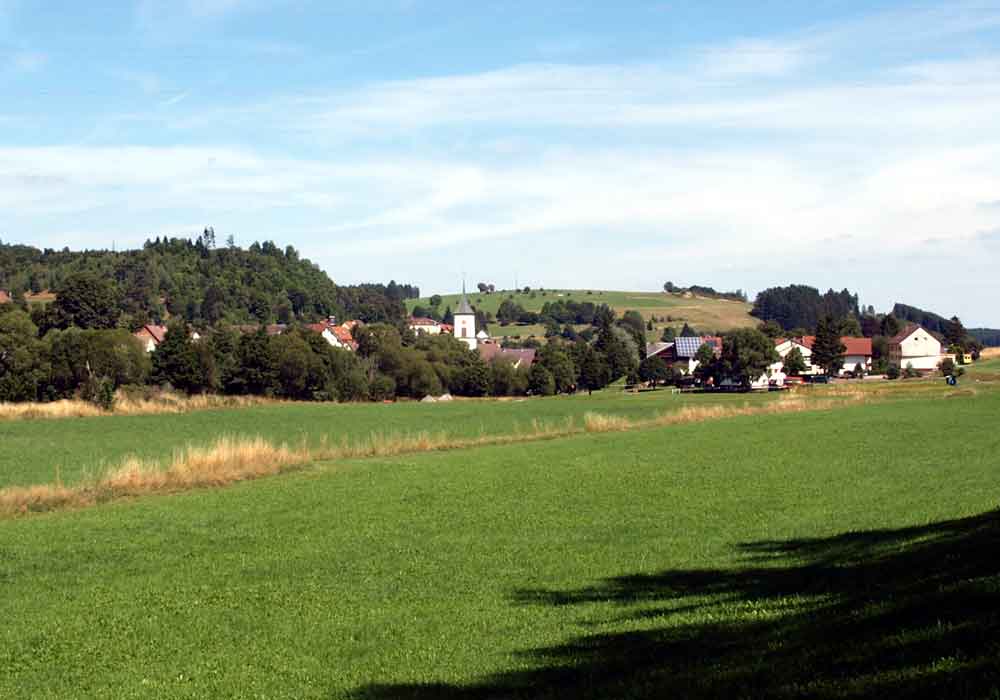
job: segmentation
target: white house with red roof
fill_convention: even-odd
[[[162,343],[166,335],[167,330],[166,326],[147,324],[133,334],[142,344],[147,353],[152,353],[160,343]]]
[[[440,335],[444,330],[443,325],[434,319],[422,317],[411,317],[408,322],[409,329],[416,333],[423,333],[429,335]]]
[[[824,369],[812,363],[812,349],[816,339],[815,336],[806,336],[798,338],[780,338],[775,340],[775,348],[779,355],[781,360],[771,365],[772,374],[781,372],[785,359],[793,348],[797,348],[802,355],[808,369],[804,374],[814,375],[823,373]],[[839,374],[843,376],[853,373],[859,364],[866,374],[872,370],[872,342],[870,338],[841,337],[841,342],[846,347],[843,366]]]
[[[319,334],[333,347],[350,351],[355,351],[358,347],[356,342],[353,337],[352,330],[358,324],[355,322],[347,322],[341,325],[337,325],[331,320],[326,322],[307,325],[309,329]]]

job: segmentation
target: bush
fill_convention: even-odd
[[[900,371],[898,367],[894,365],[890,365],[886,371],[886,375],[889,380],[897,380],[900,376]]]
[[[116,402],[114,381],[107,377],[90,377],[83,385],[81,389],[81,398],[86,401],[95,405],[106,411],[113,411]]]
[[[950,358],[946,358],[939,363],[939,369],[942,375],[947,377],[955,374],[956,365],[954,361]]]
[[[393,378],[383,374],[379,374],[370,382],[369,393],[372,401],[381,401],[390,400],[395,397],[396,387],[396,383]]]
[[[912,364],[907,364],[907,366],[903,372],[903,377],[909,379],[916,378],[920,377],[920,372],[913,368]]]

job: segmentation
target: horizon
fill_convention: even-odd
[[[995,302],[1000,296],[1000,123],[1000,2],[837,2],[807,9],[786,0],[757,9],[730,1],[712,6],[634,0],[611,7],[567,2],[466,5],[454,1],[378,0],[361,5],[303,0],[122,0],[93,7],[0,0],[0,172],[0,238],[42,248],[136,248],[155,236],[195,237],[206,225],[245,248],[255,239],[293,246],[340,284],[394,280],[418,285],[425,296],[460,285],[462,276],[503,286],[660,292],[665,281],[756,292],[801,281],[820,290],[846,288],[883,313],[899,302],[963,321],[967,327],[1000,327]]]

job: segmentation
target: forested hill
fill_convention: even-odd
[[[938,314],[915,307],[896,302],[892,312],[898,319],[920,324],[929,331],[937,333],[945,333],[950,320]],[[984,345],[993,347],[1000,346],[1000,329],[982,328],[968,329],[968,334]]]
[[[397,320],[405,315],[403,299],[419,296],[419,290],[407,284],[337,286],[326,273],[289,246],[281,248],[271,242],[255,243],[246,250],[232,245],[216,246],[211,228],[193,241],[181,238],[159,238],[147,242],[141,250],[114,251],[59,251],[0,243],[0,290],[8,290],[16,300],[23,292],[59,291],[68,283],[84,279],[104,285],[110,284],[109,299],[121,315],[119,326],[134,326],[181,316],[194,323],[256,323],[308,321],[332,315],[369,321]]]

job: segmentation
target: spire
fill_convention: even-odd
[[[462,294],[458,310],[454,313],[459,315],[463,314],[474,315],[474,312],[469,303],[467,298],[465,281],[463,277]]]

